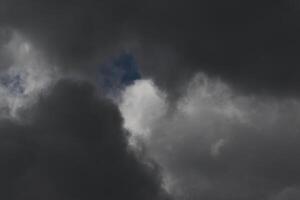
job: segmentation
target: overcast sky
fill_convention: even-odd
[[[0,198],[11,200],[120,200],[295,200],[300,198],[300,38],[300,3],[294,0],[214,0],[195,1],[191,0],[127,0],[0,0]]]

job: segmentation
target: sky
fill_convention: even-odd
[[[129,200],[295,200],[300,198],[300,78],[299,41],[300,4],[294,0],[217,0],[213,1],[179,0],[127,0],[0,0],[0,199],[17,200],[116,200],[120,199]]]

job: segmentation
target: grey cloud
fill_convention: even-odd
[[[122,13],[126,14],[127,12],[123,11],[127,3],[108,1],[97,1],[89,0],[84,2],[75,0],[71,1],[53,1],[49,0],[41,1],[30,0],[26,1],[19,1],[17,0],[9,1],[1,0],[2,26],[10,28],[19,32],[32,43],[41,52],[48,58],[48,62],[54,65],[58,65],[68,69],[82,68],[81,72],[85,72],[90,70],[101,64],[101,61],[113,52],[120,40],[123,27],[124,17]]]
[[[297,188],[300,184],[299,139],[300,102],[295,99],[279,99],[262,96],[247,96],[239,95],[222,83],[214,80],[201,79],[191,85],[187,93],[177,104],[177,109],[160,118],[150,127],[153,132],[142,140],[146,143],[148,151],[162,167],[166,180],[166,184],[172,194],[178,199],[189,199],[228,200],[232,199],[247,200],[255,199],[260,200],[266,199],[275,200],[284,196],[297,196],[297,193],[292,191],[282,192],[288,188]],[[143,121],[139,124],[147,124]]]
[[[196,73],[202,71],[212,77],[218,77],[245,94],[255,93],[255,97],[234,98],[238,94],[225,91],[218,93],[213,86],[207,90],[208,98],[193,97],[191,107],[184,112],[174,111],[174,116],[162,120],[152,129],[158,137],[153,136],[149,144],[153,155],[172,176],[177,193],[181,198],[215,200],[284,198],[294,192],[281,192],[288,188],[299,187],[299,173],[298,150],[299,108],[298,101],[293,99],[270,99],[259,95],[264,94],[297,96],[299,92],[299,18],[297,2],[279,0],[225,1],[178,1],[162,0],[158,1],[78,0],[63,1],[53,0],[0,0],[0,26],[21,33],[46,59],[49,67],[58,65],[64,70],[78,70],[83,73],[90,72],[116,52],[126,49],[136,56],[143,76],[153,78],[160,87],[177,96]],[[1,188],[4,199],[39,199],[43,198],[64,199],[88,199],[87,195],[97,198],[114,199],[154,199],[167,198],[161,188],[161,181],[154,163],[152,168],[137,159],[127,147],[126,132],[121,128],[122,120],[116,107],[106,100],[95,98],[93,90],[86,84],[79,85],[67,82],[57,84],[49,95],[40,99],[38,104],[23,112],[24,118],[30,121],[24,124],[1,120],[2,175]],[[0,33],[0,68],[11,66],[11,60],[4,47],[10,35]]]
[[[166,1],[152,2],[143,7],[147,10],[142,13],[142,17],[138,17],[137,27],[141,29],[144,44],[141,49],[145,61],[143,65],[145,74],[155,77],[158,83],[168,89],[175,91],[188,81],[197,72],[202,71],[210,75],[219,77],[244,92],[263,93],[281,95],[295,95],[299,89],[298,50],[299,44],[298,33],[299,27],[298,23],[299,19],[298,13],[299,7],[296,2],[288,1],[245,1],[241,2],[236,0],[222,1]]]
[[[62,80],[41,96],[36,104],[31,107],[27,107],[20,111],[23,121],[0,120],[1,149],[0,158],[1,165],[0,196],[4,199],[111,199],[169,199],[162,188],[158,168],[155,163],[129,148],[127,144],[128,133],[122,128],[122,120],[117,107],[107,100],[99,96],[91,85],[87,83],[68,80]]]
[[[299,198],[300,197],[299,188],[292,187],[288,187],[284,189],[281,192],[274,196],[274,200],[295,200]]]
[[[164,88],[174,92],[178,90],[197,72],[202,71],[211,75],[220,77],[242,91],[283,95],[294,95],[298,93],[299,77],[298,62],[299,44],[298,34],[299,26],[299,6],[296,1],[278,0],[274,1],[266,0],[239,1],[235,0],[223,1],[172,1],[168,0],[158,1],[117,1],[99,1],[91,0],[83,1],[73,0],[67,1],[1,0],[1,24],[15,29],[21,32],[43,51],[52,62],[70,69],[79,68],[83,71],[89,71],[111,55],[125,49],[131,51],[137,56],[143,75],[152,77]]]

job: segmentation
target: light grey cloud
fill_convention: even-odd
[[[300,142],[300,102],[294,98],[279,99],[263,96],[252,96],[242,95],[237,93],[220,80],[208,78],[204,75],[198,75],[191,83],[185,95],[178,101],[176,109],[169,112],[162,111],[157,120],[151,126],[151,132],[142,140],[146,145],[150,154],[162,167],[164,171],[166,188],[178,199],[207,199],[216,200],[239,199],[245,200],[256,199],[272,199],[281,198],[279,194],[286,188],[299,186],[300,163],[298,158]],[[130,108],[123,115],[126,120],[132,120],[134,114],[130,117]],[[147,125],[147,117],[144,117],[138,126]],[[160,97],[156,95],[147,97],[151,100]],[[169,104],[164,103],[165,110]],[[142,114],[144,109],[140,107]],[[129,97],[134,100],[135,96]],[[281,195],[291,195],[285,193]],[[142,90],[139,95],[143,94]]]

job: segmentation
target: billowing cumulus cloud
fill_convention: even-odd
[[[23,120],[0,120],[1,176],[1,199],[8,199],[121,199],[167,199],[167,195],[161,188],[160,176],[156,164],[145,158],[142,154],[130,149],[127,144],[128,133],[122,127],[122,119],[117,107],[109,101],[99,96],[91,85],[87,83],[68,80],[62,80],[55,84],[52,88],[42,95],[40,95],[37,103],[30,107],[23,108],[20,112]]]
[[[68,67],[69,58],[60,51],[53,53],[51,48],[45,48],[44,43],[39,38],[36,42],[32,37],[34,33],[24,17],[24,27],[10,26],[1,29],[1,47],[0,57],[6,58],[0,60],[1,64],[0,87],[0,135],[1,139],[0,146],[1,152],[0,159],[1,165],[0,198],[5,199],[110,199],[170,199],[163,187],[159,167],[155,162],[147,158],[146,154],[138,149],[134,149],[128,145],[129,132],[122,128],[123,120],[117,107],[111,100],[105,98],[94,81],[89,81],[95,77],[87,77],[85,73],[72,73],[77,70],[65,71]],[[55,42],[50,38],[49,44]],[[58,54],[64,56],[57,59]],[[27,33],[23,28],[29,28]],[[99,77],[103,79],[112,77]],[[76,54],[71,56],[76,59]],[[10,6],[9,2],[4,6]],[[35,23],[33,17],[31,23]],[[18,5],[13,5],[17,9]]]
[[[131,86],[126,88],[123,92],[121,102],[119,107],[123,115],[126,119],[124,125],[124,127],[132,132],[134,136],[140,136],[147,137],[152,131],[153,125],[157,123],[160,118],[164,116],[167,111],[167,105],[165,100],[166,96],[156,88],[152,81],[148,80],[138,80]]]
[[[300,170],[299,153],[300,137],[299,139],[300,102],[296,99],[279,99],[262,96],[248,96],[238,94],[220,80],[210,79],[203,75],[198,75],[189,85],[189,89],[177,104],[176,109],[165,113],[163,108],[155,121],[151,126],[151,131],[143,141],[146,145],[151,156],[162,166],[166,187],[177,199],[208,199],[215,200],[238,199],[246,200],[255,199],[268,199],[272,200],[283,199],[297,199],[299,195],[298,188],[300,184],[299,176]],[[125,121],[130,121],[135,116],[134,112],[124,111]],[[156,98],[160,98],[159,95],[145,96],[149,98],[148,102],[157,102]],[[146,116],[139,125],[148,125]],[[135,88],[145,88],[138,85],[142,82],[136,82]],[[156,88],[151,83],[148,87]],[[141,106],[141,113],[145,109]],[[142,90],[139,94],[145,94]],[[133,95],[131,99],[137,99]],[[133,129],[135,125],[131,124]]]

